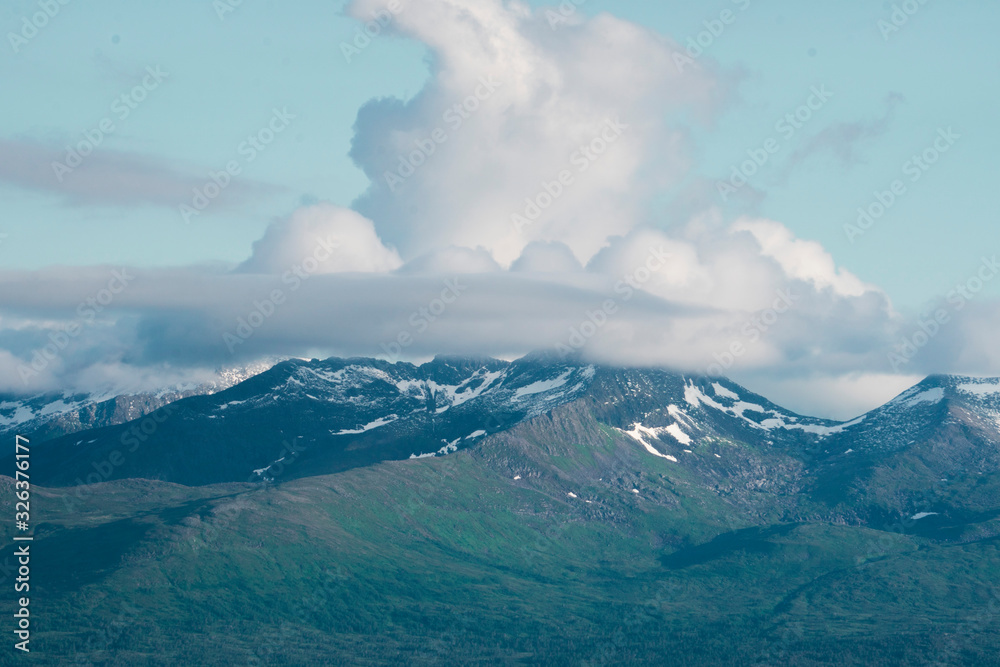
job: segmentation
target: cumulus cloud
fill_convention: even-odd
[[[686,152],[690,137],[678,119],[709,123],[727,88],[709,66],[680,72],[671,58],[677,44],[644,28],[606,14],[553,30],[544,15],[522,3],[496,0],[401,0],[402,9],[391,24],[396,32],[426,44],[431,51],[431,79],[417,96],[407,101],[392,98],[373,100],[359,111],[351,156],[371,179],[370,189],[354,204],[408,258],[448,245],[487,249],[502,266],[508,267],[532,241],[564,242],[581,262],[589,261],[611,235],[625,233],[642,221],[645,196],[677,183],[691,165]],[[379,0],[355,0],[349,11],[366,20],[382,6]]]
[[[372,222],[352,210],[325,203],[298,209],[289,218],[272,224],[261,239],[254,244],[252,256],[238,268],[241,272],[282,274],[306,263],[305,270],[312,274],[352,272],[375,273],[392,271],[400,267],[402,262],[396,250],[383,245]]]
[[[760,245],[762,253],[778,262],[787,274],[791,277],[812,282],[818,289],[831,288],[835,294],[845,296],[860,296],[877,288],[867,285],[847,270],[836,267],[834,259],[819,243],[795,238],[788,228],[774,221],[756,219],[741,219],[734,224],[733,230],[749,232]]]
[[[525,247],[520,257],[511,265],[510,270],[514,272],[559,274],[560,273],[576,273],[584,269],[567,245],[557,242],[541,242],[537,241],[529,244]]]

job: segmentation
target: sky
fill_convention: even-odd
[[[997,244],[991,181],[1000,138],[993,113],[999,98],[995,3],[722,0],[712,3],[566,1],[561,5],[493,0],[356,0],[349,2],[186,1],[142,7],[123,2],[17,2],[0,4],[0,327],[0,392],[87,390],[177,382],[260,356],[356,355],[418,361],[440,353],[479,353],[510,357],[549,346],[602,361],[725,374],[799,412],[846,419],[881,403],[931,372],[1000,375]]]

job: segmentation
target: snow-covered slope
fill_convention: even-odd
[[[882,406],[843,426],[830,443],[831,452],[853,450],[860,452],[889,452],[901,450],[928,437],[941,429],[960,424],[980,437],[1000,442],[1000,379],[937,375],[929,377]]]
[[[242,366],[217,370],[214,378],[207,381],[176,384],[153,391],[136,391],[121,387],[111,387],[96,393],[59,392],[28,396],[0,395],[0,438],[17,433],[40,441],[85,430],[120,424],[143,417],[163,406],[187,397],[211,394],[227,389],[272,368],[281,359],[269,359]]]
[[[996,380],[950,377],[932,377],[881,408],[845,423],[797,415],[727,379],[686,375],[662,369],[635,369],[600,366],[544,354],[536,354],[511,362],[487,358],[440,357],[421,366],[370,359],[287,360],[228,389],[177,400],[142,442],[142,446],[113,472],[116,477],[141,476],[195,484],[228,481],[261,481],[283,476],[321,474],[384,461],[447,455],[565,405],[578,404],[598,423],[612,428],[646,455],[683,465],[685,455],[699,451],[706,460],[724,459],[736,446],[747,465],[751,458],[792,458],[807,467],[848,455],[899,450],[929,439],[942,428],[961,423],[967,442],[1000,441],[1000,388]],[[128,443],[138,424],[134,422],[53,441],[52,479],[71,482],[74,474],[90,474],[89,465]],[[67,401],[54,407],[38,406],[39,411],[81,410]]]

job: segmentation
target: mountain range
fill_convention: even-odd
[[[622,664],[669,659],[668,664],[920,664],[997,664],[995,573],[1000,562],[1000,379],[932,375],[880,408],[845,423],[797,415],[729,380],[652,368],[617,368],[537,352],[516,361],[442,356],[421,366],[368,359],[285,360],[225,388],[141,403],[133,410],[95,411],[75,429],[26,420],[38,520],[33,547],[39,554],[40,632],[60,659],[73,655],[102,664],[168,663],[195,649],[210,662],[269,664],[436,664]],[[104,630],[80,624],[81,608]],[[14,553],[0,550],[0,575]]]

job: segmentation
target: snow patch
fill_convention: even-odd
[[[734,400],[738,400],[741,398],[736,394],[728,389],[717,382],[714,382],[712,385],[716,395],[724,398],[728,398]]]
[[[824,437],[840,432],[845,429],[855,425],[863,420],[863,416],[851,422],[829,426],[818,424],[799,424],[797,418],[791,415],[783,414],[773,409],[768,409],[760,405],[739,400],[731,407],[727,408],[705,394],[700,388],[693,384],[686,384],[685,389],[685,401],[693,407],[706,406],[743,420],[750,427],[761,430],[770,431],[781,428],[786,430],[797,429]],[[772,415],[758,422],[745,415],[747,411]],[[716,395],[739,399],[737,395],[719,385],[724,392],[728,392],[729,396],[716,389]],[[669,412],[673,415],[674,411],[668,408]],[[679,408],[676,412],[682,414]]]
[[[555,389],[564,386],[568,381],[574,370],[570,369],[554,379],[534,382],[524,387],[518,388],[515,392],[515,400],[522,398],[524,396],[541,393]]]
[[[981,382],[960,384],[956,389],[961,392],[981,396],[991,396],[1000,394],[1000,379],[989,379]]]
[[[786,430],[798,429],[808,433],[812,433],[818,435],[823,438],[840,433],[846,429],[861,423],[866,418],[866,414],[851,421],[833,426],[827,426],[816,424],[786,424],[781,419],[765,420],[764,424],[775,422],[775,425]]]
[[[504,375],[506,371],[499,371],[491,372],[481,368],[469,378],[458,385],[439,385],[433,381],[428,381],[423,385],[431,390],[436,399],[444,398],[448,403],[436,409],[436,413],[440,414],[450,409],[461,405],[478,397],[491,388],[496,380]],[[474,389],[469,389],[470,385],[478,380],[482,382]],[[412,387],[415,383],[411,382],[408,386]],[[400,382],[397,386],[404,384]]]
[[[267,479],[265,474],[269,469],[275,465],[284,461],[286,457],[282,457],[268,466],[264,468],[254,470],[253,473],[257,476],[262,478]]]
[[[398,419],[397,415],[393,414],[379,419],[364,426],[359,429],[346,430],[342,430],[338,432],[330,432],[335,435],[360,434],[386,425],[392,423]]]
[[[903,403],[904,407],[911,408],[922,403],[938,403],[944,399],[945,393],[943,388],[938,387],[927,390],[907,399]]]
[[[919,520],[925,518],[929,516],[937,515],[939,513],[933,512],[922,512],[912,516],[910,520]]]
[[[461,442],[462,438],[457,438],[450,442],[443,440],[441,441],[446,443],[445,446],[438,450],[437,454],[441,455],[445,455],[456,452],[458,448],[458,444]]]
[[[680,423],[686,423],[689,427],[694,428],[696,427],[695,421],[681,409],[675,405],[670,404],[667,409],[668,414]]]
[[[678,462],[676,458],[669,455],[663,454],[657,450],[643,438],[644,435],[649,436],[654,438],[658,438],[657,430],[665,431],[665,429],[651,429],[644,426],[640,423],[634,423],[632,431],[625,431],[621,429],[615,429],[627,435],[628,435],[644,446],[647,451],[655,456],[669,460],[673,462]]]
[[[679,442],[684,445],[690,445],[693,439],[687,434],[682,431],[678,424],[674,423],[666,427],[666,432],[675,438]]]

